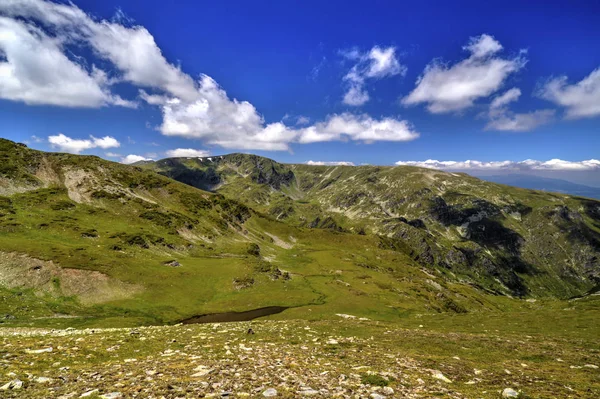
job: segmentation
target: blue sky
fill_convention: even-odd
[[[0,135],[40,149],[98,155],[115,161],[226,153],[240,151],[256,153],[284,162],[346,162],[390,165],[399,162],[449,169],[495,173],[520,171],[565,176],[600,185],[600,112],[600,2],[444,2],[422,1],[411,4],[379,1],[343,2],[230,1],[226,2],[166,1],[76,1],[72,4],[37,0],[3,0],[0,4]]]

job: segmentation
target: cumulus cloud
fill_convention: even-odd
[[[334,115],[312,126],[291,128],[280,122],[268,123],[250,102],[231,98],[211,77],[204,75],[194,79],[182,71],[180,67],[168,62],[149,31],[141,26],[133,26],[121,13],[111,21],[95,19],[71,3],[59,3],[41,0],[1,0],[0,13],[7,28],[0,36],[1,50],[8,62],[0,63],[0,91],[4,96],[32,103],[46,103],[53,102],[57,105],[98,107],[107,104],[133,106],[137,104],[111,94],[109,89],[117,82],[128,82],[140,88],[139,97],[148,104],[160,108],[163,120],[157,128],[163,135],[198,139],[209,145],[248,150],[288,150],[291,142],[305,143],[345,139],[369,141],[381,140],[400,141],[413,139],[419,136],[408,122],[392,118],[376,120],[366,116]],[[399,64],[393,47],[383,48],[375,47],[365,54],[357,53],[356,62],[346,79],[353,84],[369,79],[376,79],[405,73],[405,67]],[[84,58],[80,55],[66,56],[77,50],[92,53],[106,64],[111,64],[118,73],[114,76],[94,66],[87,68],[74,62],[70,58]],[[82,143],[69,145],[72,150],[92,148],[86,139]],[[34,89],[23,91],[28,81]],[[308,120],[297,120],[303,124],[309,124]],[[26,45],[28,39],[34,44]],[[48,66],[52,69],[43,71]]]
[[[64,55],[64,43],[61,39],[49,36],[34,24],[18,20],[0,16],[0,53],[4,56],[0,58],[0,98],[15,101],[23,102],[30,105],[51,105],[69,107],[87,107],[96,108],[111,104],[133,108],[134,104],[110,93],[103,72],[94,67],[91,72]]]
[[[342,161],[314,161],[310,160],[306,162],[307,165],[326,166],[354,166],[356,165],[352,162]]]
[[[488,97],[499,89],[511,74],[521,69],[526,63],[523,50],[515,58],[503,58],[497,55],[503,48],[501,44],[490,35],[484,34],[480,36],[471,38],[469,43],[462,48],[470,53],[469,57],[451,66],[438,60],[431,62],[417,80],[415,89],[400,101],[407,106],[426,103],[428,110],[432,113],[444,113],[460,111],[471,107],[477,99]]]
[[[209,151],[187,148],[180,148],[176,149],[172,149],[165,152],[167,156],[176,158],[179,157],[205,157],[210,155]]]
[[[487,123],[486,130],[510,131],[519,132],[530,131],[542,125],[549,123],[554,120],[555,110],[547,109],[542,110],[538,110],[527,113],[514,113],[509,111],[494,118]]]
[[[537,93],[540,97],[566,108],[566,117],[572,119],[600,116],[600,68],[597,68],[579,82],[569,85],[567,76],[563,76],[551,79],[541,86]]]
[[[130,154],[125,157],[121,159],[121,163],[128,164],[130,164],[141,161],[152,161],[152,159],[151,158],[147,158],[143,156],[132,154]]]
[[[416,139],[419,135],[409,122],[392,118],[374,119],[366,115],[355,115],[347,113],[329,116],[326,120],[304,128],[291,128],[280,122],[266,124],[263,118],[249,102],[230,99],[225,91],[211,78],[205,75],[200,78],[199,89],[201,96],[195,103],[184,102],[179,99],[152,96],[149,101],[156,102],[162,101],[163,122],[159,129],[164,135],[201,139],[209,145],[216,145],[226,148],[270,150],[288,150],[291,142],[308,143],[341,140],[345,138],[362,141],[406,141]]]
[[[518,100],[521,95],[520,89],[516,88],[512,88],[502,94],[498,96],[491,102],[490,107],[490,111],[495,111],[499,110],[503,108],[510,103]]]
[[[296,121],[296,125],[306,125],[310,123],[310,118],[305,116],[299,115],[301,116],[298,116]]]
[[[553,159],[546,161],[541,161],[528,159],[523,161],[502,161],[484,162],[475,160],[459,161],[440,161],[431,159],[424,161],[399,161],[394,164],[401,165],[415,166],[427,168],[459,171],[462,170],[490,170],[513,171],[525,171],[529,170],[546,171],[600,171],[600,160],[593,159],[581,161],[567,161],[559,159]]]
[[[391,118],[385,118],[378,120],[374,119],[367,115],[356,115],[347,113],[336,115],[332,115],[326,120],[309,127],[300,130],[298,138],[298,142],[303,143],[309,143],[342,140],[346,138],[351,140],[368,142],[381,141],[408,141],[413,140],[419,137],[419,133],[415,131],[413,127],[408,121]]]
[[[521,94],[520,88],[512,88],[499,96],[494,98],[490,105],[488,114],[489,120],[485,128],[487,130],[510,131],[520,132],[532,130],[544,124],[551,122],[554,118],[555,110],[547,109],[538,110],[527,113],[516,113],[509,110],[508,105],[518,100]]]
[[[57,148],[62,151],[77,154],[81,153],[82,151],[94,148],[100,148],[104,149],[121,147],[119,141],[112,137],[108,136],[97,138],[90,136],[90,139],[73,139],[61,133],[60,134],[51,136],[48,137],[48,141],[53,148]]]
[[[40,0],[5,0],[0,5],[0,12],[13,17],[19,17],[28,19],[50,28],[56,32],[55,40],[60,42],[77,41],[82,41],[88,44],[98,56],[111,62],[124,74],[115,80],[124,80],[141,86],[158,87],[183,98],[190,100],[196,96],[193,79],[165,59],[151,34],[142,26],[127,27],[121,24],[122,18],[117,18],[112,21],[102,20],[98,21],[88,15],[76,6],[72,4],[63,4]],[[100,73],[102,77],[106,78],[106,74]],[[29,26],[35,26],[32,22]]]
[[[343,78],[347,85],[347,90],[343,98],[343,102],[348,105],[359,106],[367,102],[370,98],[365,86],[367,79],[381,79],[387,77],[398,75],[405,75],[407,68],[398,61],[396,54],[396,47],[391,47],[383,48],[375,45],[369,52],[362,53],[356,49],[348,50],[340,52],[343,57],[357,62]]]

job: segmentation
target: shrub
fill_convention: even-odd
[[[73,202],[65,200],[60,200],[56,202],[51,204],[50,206],[52,210],[65,210],[70,209],[75,207],[75,205]]]
[[[362,374],[361,377],[361,383],[368,385],[379,386],[383,387],[388,385],[389,381],[385,378],[379,375],[375,374]]]
[[[260,256],[260,249],[259,245],[255,243],[250,243],[247,250],[247,253],[253,256]]]

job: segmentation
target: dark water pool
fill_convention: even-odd
[[[181,321],[181,323],[186,324],[214,323],[229,322],[247,321],[266,316],[283,312],[285,310],[289,307],[275,306],[270,306],[242,312],[230,312],[209,314],[194,316]]]

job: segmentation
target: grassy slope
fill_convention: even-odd
[[[98,388],[98,393],[119,392],[125,396],[210,397],[229,391],[236,396],[259,396],[268,387],[276,388],[280,397],[293,398],[306,385],[315,390],[326,389],[329,393],[315,397],[330,397],[334,392],[352,397],[369,397],[373,391],[382,393],[381,384],[394,389],[394,397],[419,398],[475,398],[498,399],[502,390],[509,387],[521,391],[524,398],[596,398],[600,393],[600,380],[595,366],[600,365],[600,350],[596,319],[582,315],[597,316],[599,302],[596,297],[568,303],[566,309],[535,303],[527,312],[511,314],[510,319],[487,313],[460,315],[445,314],[405,319],[397,323],[337,319],[311,322],[306,320],[260,321],[215,325],[191,325],[141,328],[136,335],[128,330],[62,331],[0,330],[1,353],[8,361],[4,371],[24,381],[24,389],[4,392],[5,397],[33,398],[61,395],[73,392],[76,396]],[[52,353],[30,354],[23,349],[38,349],[53,347]],[[437,370],[453,382],[443,382],[433,376]],[[38,376],[50,378],[46,383],[35,382]],[[200,370],[211,370],[207,375],[194,375]],[[250,326],[256,335],[244,334]],[[13,378],[2,376],[0,382],[4,383]]]
[[[140,169],[104,161],[98,158],[58,154],[45,154],[2,141],[1,154],[10,160],[11,170],[4,170],[4,196],[0,198],[0,247],[3,254],[26,254],[28,263],[52,261],[61,270],[99,271],[109,278],[109,290],[95,292],[96,276],[82,277],[89,289],[82,293],[69,291],[69,274],[56,275],[44,284],[33,284],[25,277],[37,273],[32,266],[23,271],[22,284],[0,289],[0,313],[16,317],[4,320],[5,325],[126,325],[173,322],[198,314],[233,310],[238,311],[273,305],[293,307],[285,313],[286,317],[328,318],[337,313],[348,313],[390,321],[414,312],[495,309],[505,307],[504,298],[489,297],[468,285],[447,281],[439,272],[431,275],[402,252],[381,248],[378,237],[296,227],[264,216],[220,195],[211,194]],[[261,256],[250,255],[246,251],[251,243],[259,244]],[[132,289],[129,295],[114,295],[121,283]],[[178,260],[180,267],[165,266],[170,260]],[[1,271],[6,278],[10,269],[5,265]],[[240,290],[240,282],[253,282]],[[73,319],[56,315],[85,316]],[[292,279],[283,278],[286,271]]]
[[[516,188],[485,182],[464,174],[456,174],[411,167],[336,167],[280,164],[268,159],[244,154],[232,154],[220,157],[167,159],[144,166],[189,184],[213,189],[227,197],[239,200],[251,207],[294,226],[309,226],[380,235],[393,240],[390,244],[427,267],[437,266],[499,293],[566,298],[583,293],[595,286],[600,275],[600,202],[588,199]]]

